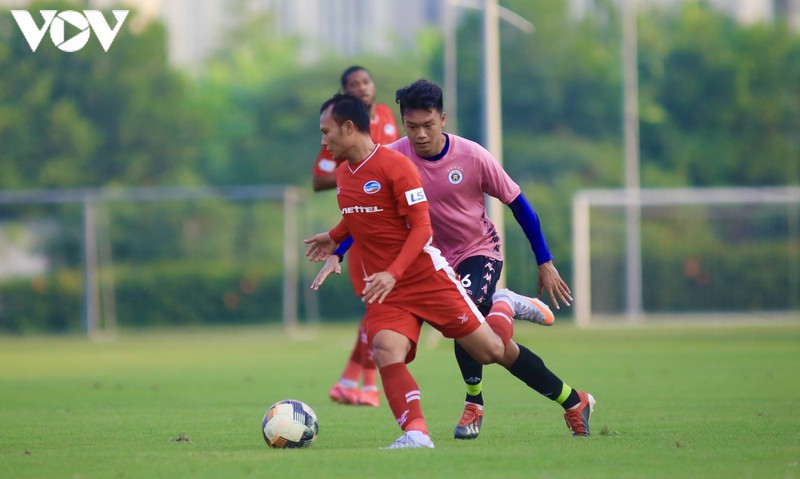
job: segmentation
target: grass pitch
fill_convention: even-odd
[[[430,348],[423,346],[411,368],[421,387],[424,411],[437,449],[381,451],[400,434],[384,398],[379,409],[332,405],[326,393],[341,371],[355,337],[355,324],[323,327],[290,340],[277,327],[124,333],[116,342],[96,343],[74,337],[0,338],[0,476],[7,478],[432,478],[618,478],[755,477],[800,478],[800,321],[790,324],[676,327],[658,326],[580,330],[565,322],[548,328],[519,323],[516,339],[541,355],[549,367],[570,385],[589,391],[598,399],[590,438],[571,438],[559,407],[535,393],[497,366],[487,367],[484,384],[486,414],[480,439],[455,442],[451,432],[461,413],[464,392],[449,340]],[[314,446],[304,450],[270,450],[261,439],[260,420],[270,403],[292,397],[309,403],[319,415],[320,434]]]

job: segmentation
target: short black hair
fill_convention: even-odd
[[[358,65],[354,65],[349,67],[341,74],[340,81],[342,89],[345,89],[347,85],[349,76],[353,73],[359,71],[363,71],[367,73],[371,78],[371,73],[365,68]]]
[[[408,86],[401,88],[396,91],[396,101],[400,107],[401,117],[409,110],[416,109],[429,110],[433,109],[440,113],[444,112],[443,103],[443,94],[441,88],[436,84],[426,79],[420,79]]]
[[[361,100],[353,95],[338,93],[323,103],[320,109],[320,115],[330,108],[332,116],[339,126],[348,120],[352,121],[357,131],[370,134],[370,121],[369,112],[367,108]]]

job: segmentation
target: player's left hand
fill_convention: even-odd
[[[384,271],[382,272],[376,273],[364,278],[367,285],[363,292],[362,301],[366,302],[370,304],[375,302],[382,303],[386,297],[391,291],[396,283],[396,279],[389,273]]]
[[[569,307],[573,300],[570,289],[564,280],[560,276],[552,261],[539,265],[539,275],[538,292],[540,297],[543,295],[545,288],[548,292],[552,303],[556,309],[560,309],[559,301]]]
[[[335,250],[338,245],[331,238],[328,232],[317,234],[309,238],[303,240],[305,244],[310,244],[305,254],[308,259],[313,262],[325,261]]]
[[[331,255],[327,260],[312,282],[311,289],[317,291],[327,277],[332,274],[341,274],[341,267],[338,255]]]

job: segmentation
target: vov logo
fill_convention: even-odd
[[[27,10],[11,10],[14,18],[33,52],[37,50],[49,28],[50,38],[56,47],[65,52],[76,52],[86,46],[93,32],[103,48],[107,53],[129,13],[128,10],[112,10],[116,23],[113,29],[106,20],[102,12],[95,10],[83,10],[83,13],[77,11],[67,10],[60,12],[53,10],[44,10],[40,11],[43,22],[41,27],[37,25],[32,15]],[[67,23],[80,31],[69,39],[65,38],[65,32]]]

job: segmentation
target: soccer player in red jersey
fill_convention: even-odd
[[[372,357],[372,352],[367,343],[367,338],[363,319],[359,326],[356,340],[352,351],[339,380],[329,391],[329,397],[336,403],[379,407],[379,396],[375,363]],[[385,145],[393,142],[400,137],[394,114],[389,106],[375,102],[375,86],[369,71],[361,66],[355,65],[347,68],[341,75],[340,80],[342,92],[349,93],[359,98],[368,108],[370,119],[369,129],[372,140]],[[334,159],[325,147],[321,146],[312,173],[312,187],[316,192],[336,188],[335,169],[344,159]],[[353,266],[359,264],[356,251],[356,256],[348,253],[349,271],[355,291],[359,296],[364,287],[363,276],[358,268]],[[362,382],[359,389],[359,378]],[[340,274],[340,268],[335,273]]]
[[[428,322],[445,336],[456,340],[471,357],[483,364],[498,363],[512,371],[529,367],[519,347],[513,340],[513,320],[519,304],[507,297],[498,298],[485,318],[469,297],[454,272],[432,243],[432,231],[427,201],[419,172],[408,157],[375,144],[369,136],[368,113],[362,102],[351,95],[337,95],[322,104],[320,122],[323,144],[335,158],[347,159],[337,169],[337,198],[343,219],[332,229],[303,240],[309,246],[305,255],[312,261],[325,261],[346,238],[352,237],[359,252],[366,284],[362,299],[367,304],[366,329],[390,408],[404,433],[389,448],[433,447],[420,406],[420,391],[406,365],[414,359],[422,321]],[[317,289],[319,284],[316,279],[311,288]]]

